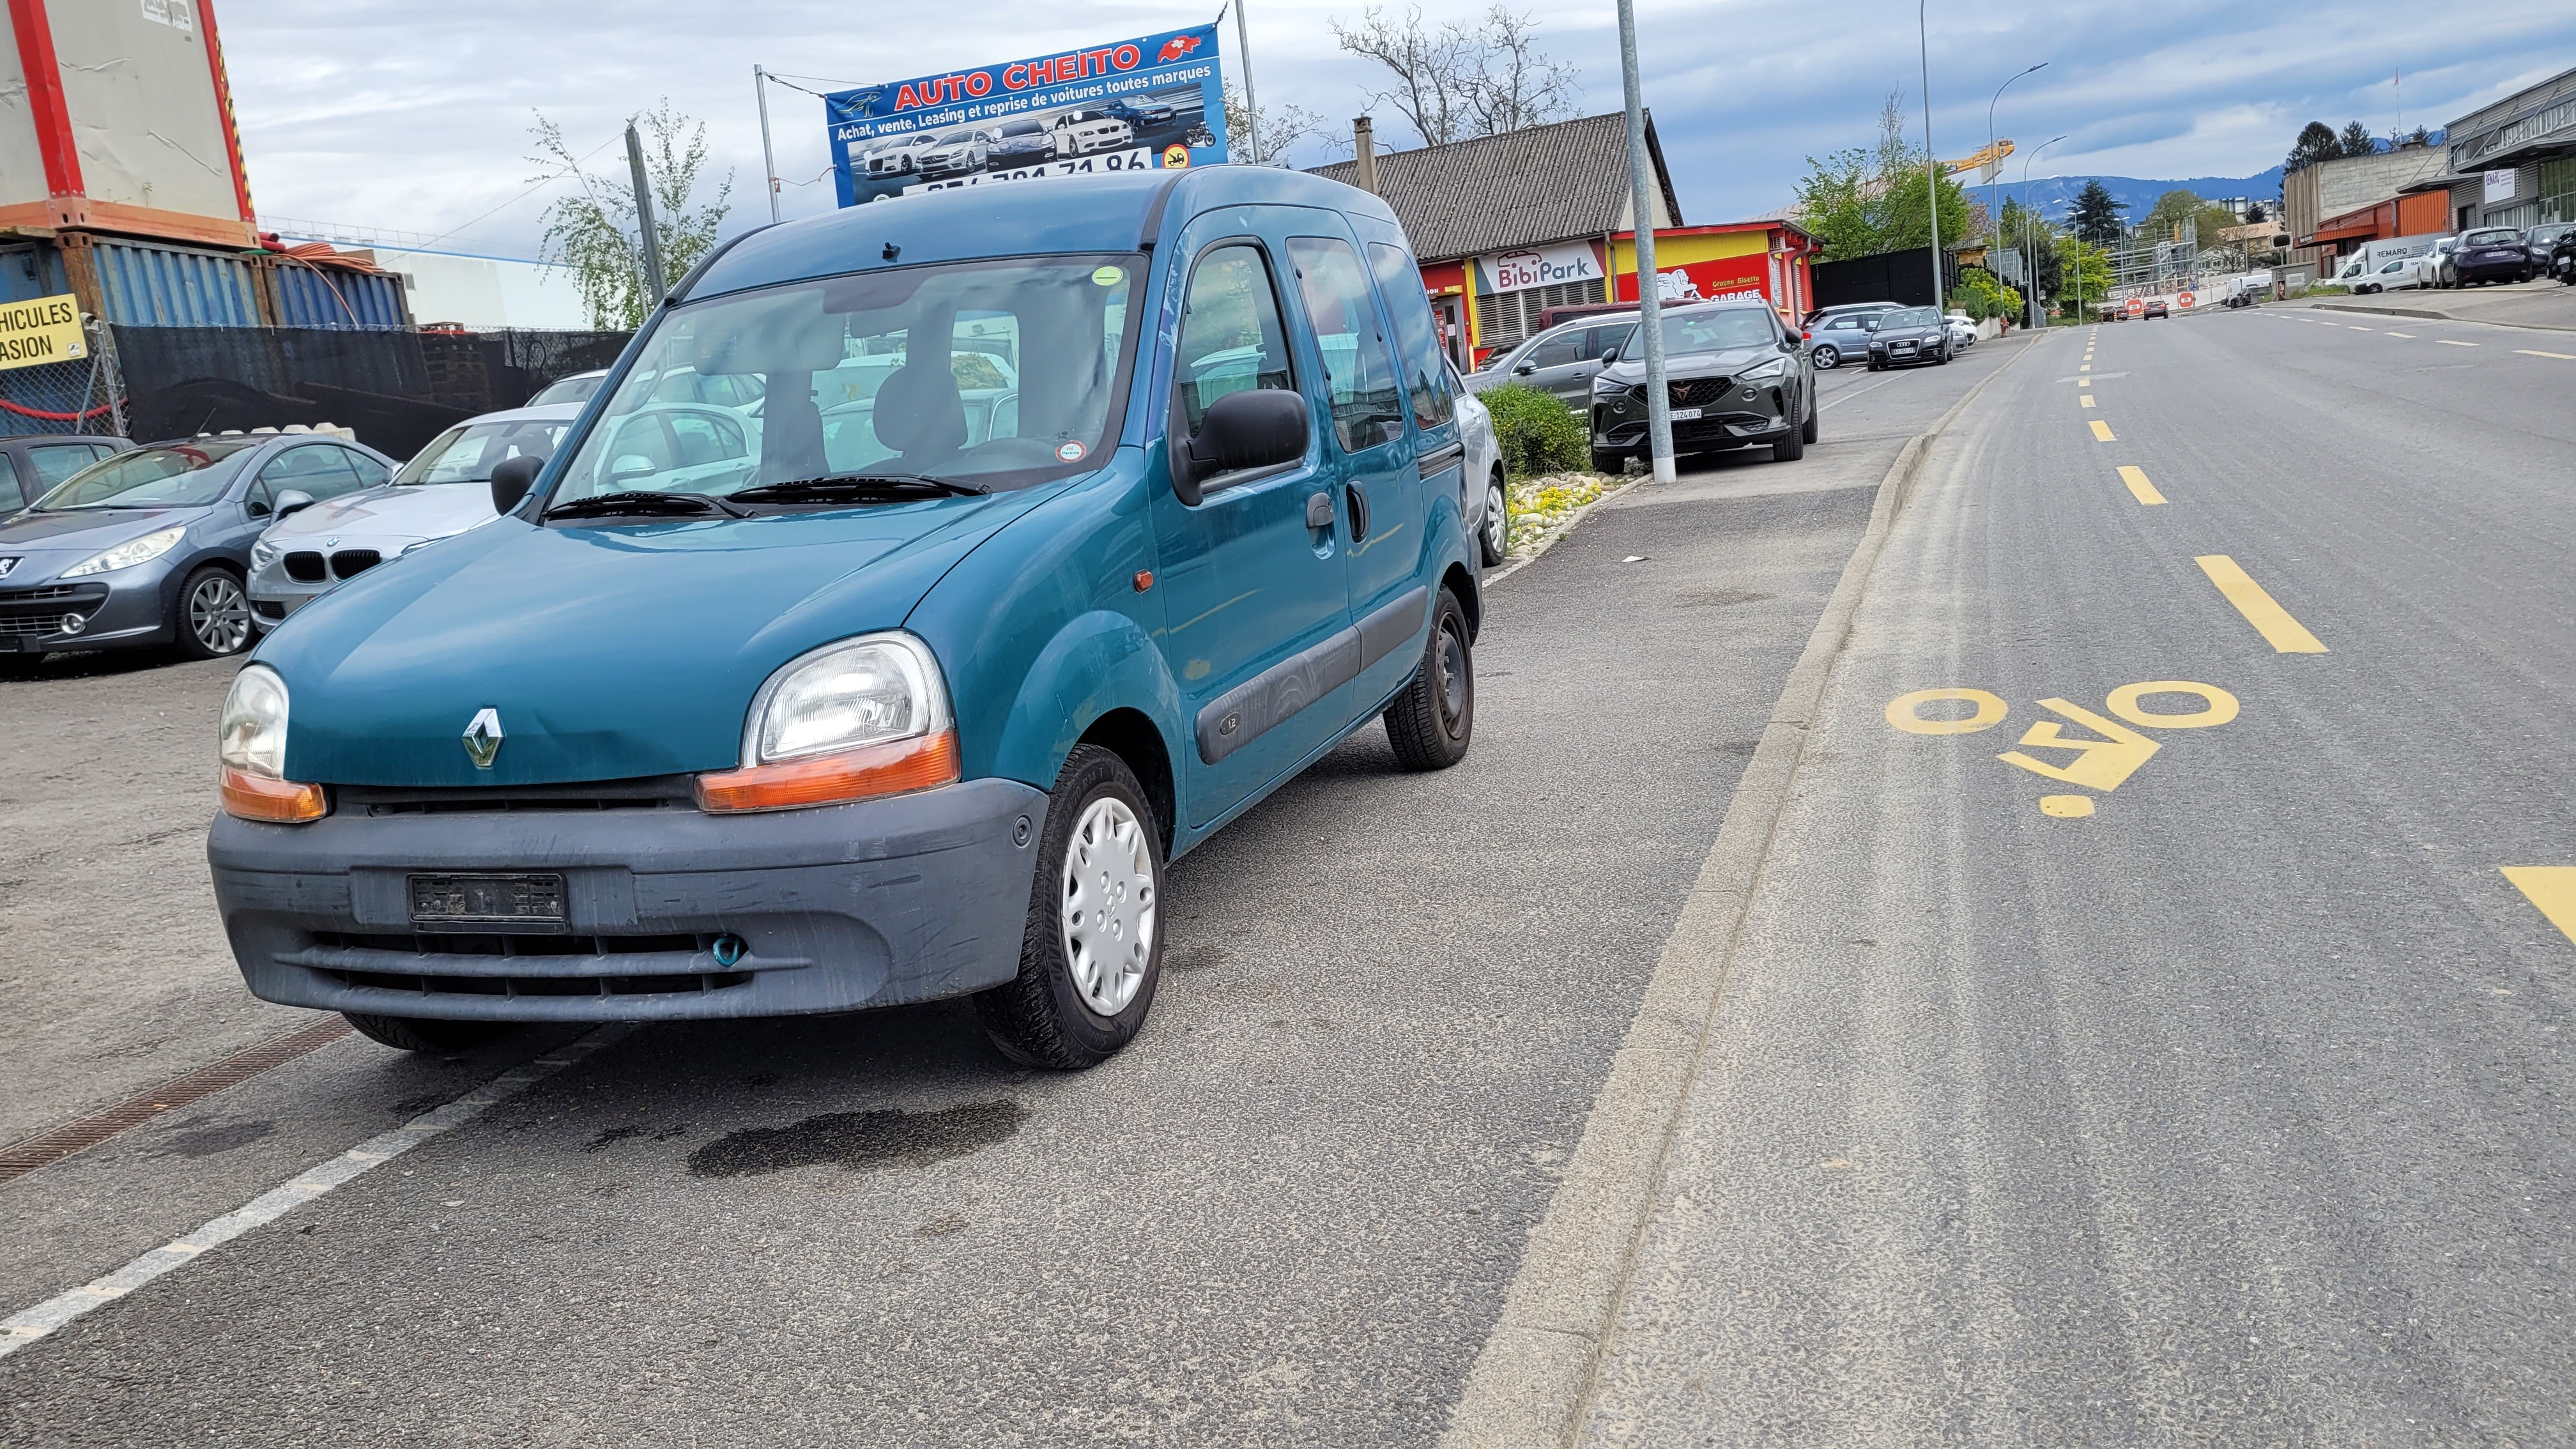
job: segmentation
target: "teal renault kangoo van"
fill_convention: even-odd
[[[1168,865],[1374,718],[1409,769],[1453,765],[1471,741],[1480,559],[1460,517],[1461,445],[1430,311],[1401,227],[1376,197],[1293,171],[1229,166],[942,190],[749,233],[702,261],[647,323],[551,458],[510,459],[493,472],[498,520],[366,571],[270,633],[225,700],[210,864],[227,935],[251,991],[271,1001],[337,1011],[378,1042],[446,1051],[517,1023],[771,1016],[969,996],[1003,1052],[1045,1068],[1089,1066],[1134,1038],[1157,992]]]

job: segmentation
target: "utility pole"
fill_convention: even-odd
[[[2025,158],[2024,189],[2020,200],[2024,208],[2022,234],[2025,274],[2027,326],[2033,331],[2037,331],[2038,291],[2035,248],[2031,244],[2031,217],[2033,209],[2027,188],[2030,166],[2040,152],[2067,138],[2065,133],[2033,149]]]
[[[1924,116],[1926,132],[1927,204],[1930,225],[1933,309],[1938,313],[1946,313],[1945,270],[1942,265],[1938,224],[1938,185],[1939,163],[1933,145],[1928,84],[1928,22],[1926,18],[1927,0],[1918,0],[1918,34],[1921,58]]]
[[[1257,161],[1261,154],[1258,145],[1258,112],[1249,57],[1248,16],[1243,0],[1236,0],[1235,13],[1238,24],[1238,66],[1243,78],[1247,135],[1246,154]]]
[[[1659,276],[1655,261],[1655,184],[1646,143],[1633,0],[1618,0],[1627,139],[1632,190],[1632,223],[1640,305],[1640,333],[1644,342],[1650,454],[1654,481],[1665,484],[1676,481],[1669,392],[1660,322]]]
[[[639,222],[650,307],[658,307],[667,295],[657,228],[655,222],[641,141],[635,126],[630,121],[625,134],[635,203]]]
[[[779,184],[775,168],[766,98],[765,74],[761,65],[755,64],[753,68],[764,154],[765,185],[768,195],[770,217],[773,225],[780,220]]]

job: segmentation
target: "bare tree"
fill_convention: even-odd
[[[1230,161],[1237,164],[1268,165],[1280,162],[1287,152],[1304,139],[1328,135],[1326,118],[1290,103],[1270,108],[1248,105],[1240,89],[1227,81],[1223,90]],[[1252,144],[1257,133],[1258,147]]]
[[[1405,117],[1425,145],[1442,145],[1470,137],[1496,134],[1554,120],[1570,112],[1580,92],[1575,68],[1550,59],[1536,47],[1534,16],[1516,13],[1497,2],[1473,28],[1453,22],[1428,29],[1418,5],[1409,5],[1400,18],[1369,5],[1356,25],[1328,22],[1341,49],[1383,65],[1394,79],[1388,90],[1370,93],[1371,104],[1391,106]]]
[[[1468,93],[1476,134],[1491,135],[1543,124],[1570,114],[1580,91],[1579,76],[1574,66],[1549,59],[1536,48],[1533,16],[1514,13],[1498,2],[1485,18],[1480,71]]]

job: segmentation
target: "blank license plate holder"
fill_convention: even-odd
[[[412,925],[420,929],[495,932],[568,933],[564,876],[554,873],[409,874],[406,885]]]

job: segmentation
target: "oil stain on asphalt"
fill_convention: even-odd
[[[889,1165],[924,1166],[977,1152],[1014,1136],[1030,1113],[1016,1102],[978,1102],[923,1113],[892,1109],[818,1115],[784,1128],[738,1130],[694,1151],[688,1163],[692,1176],[721,1178],[764,1175],[809,1165],[836,1164],[852,1171]]]

